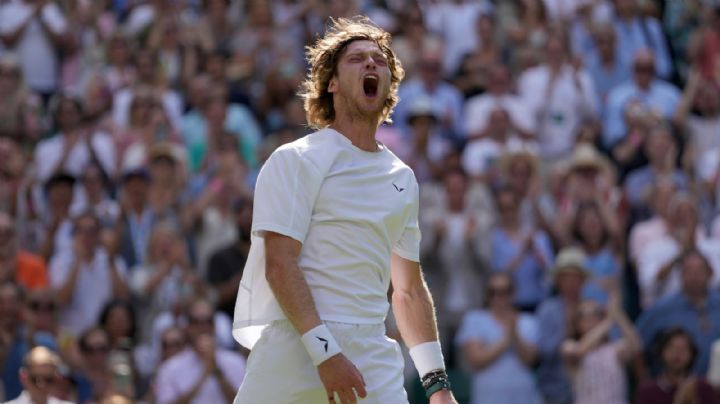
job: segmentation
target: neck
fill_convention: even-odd
[[[679,386],[685,380],[687,376],[686,372],[679,370],[674,371],[672,370],[667,370],[660,376],[674,386]]]
[[[700,293],[686,293],[686,295],[688,299],[693,306],[698,307],[703,306],[706,301],[708,296],[707,295],[707,291],[704,291]]]
[[[601,62],[604,66],[611,67],[615,64],[615,56],[614,52],[608,52],[606,53],[601,53],[600,56]]]
[[[378,151],[378,145],[375,136],[378,126],[377,121],[377,117],[370,118],[358,116],[352,116],[346,113],[342,115],[338,113],[335,120],[330,127],[349,139],[355,146],[363,150],[371,152]]]

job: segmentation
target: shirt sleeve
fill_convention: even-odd
[[[255,191],[252,233],[262,237],[265,231],[275,232],[295,239],[303,243],[308,232],[316,199],[324,178],[316,167],[296,150],[291,148],[283,148],[274,152],[260,171]]]
[[[470,341],[485,341],[487,338],[484,331],[492,326],[485,321],[485,317],[480,311],[469,311],[464,317],[455,338],[455,343],[457,346],[461,346]]]
[[[416,181],[414,187],[415,194],[413,200],[413,202],[409,208],[410,210],[409,220],[399,240],[393,248],[393,252],[403,258],[411,261],[420,262],[420,250],[421,234],[418,221],[419,203],[419,188]]]

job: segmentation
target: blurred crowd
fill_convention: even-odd
[[[309,133],[297,89],[307,70],[303,48],[323,32],[328,18],[365,14],[393,35],[393,46],[406,72],[392,123],[381,127],[377,137],[413,169],[421,186],[422,264],[437,307],[440,334],[458,399],[472,403],[720,403],[720,1],[701,0],[0,0],[0,401],[40,402],[49,396],[77,403],[230,403],[243,377],[246,355],[231,338],[231,322],[237,290],[249,246],[254,183],[259,169],[275,147]],[[413,370],[409,364],[407,374],[411,403],[423,402]],[[400,338],[389,318],[388,334]]]

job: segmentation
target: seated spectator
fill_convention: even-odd
[[[438,179],[441,174],[443,160],[452,147],[452,143],[439,132],[438,119],[433,110],[432,100],[422,97],[418,97],[409,108],[407,119],[407,130],[404,143],[408,145],[405,151],[400,150],[398,154],[402,157],[403,161],[412,168],[419,183],[427,183]]]
[[[488,91],[480,95],[474,96],[466,101],[464,111],[464,126],[466,137],[470,140],[487,136],[490,127],[489,122],[493,111],[500,109],[505,110],[508,115],[509,128],[513,136],[529,141],[535,140],[536,123],[523,99],[513,93],[513,78],[509,68],[501,64],[496,64],[489,69],[488,86]]]
[[[0,94],[3,94],[2,107],[0,111],[0,136],[8,136],[24,144],[33,143],[40,139],[43,128],[42,124],[43,108],[41,99],[26,87],[18,60],[10,54],[5,54],[0,57]]]
[[[631,134],[628,130],[630,126],[625,117],[639,115],[629,109],[639,107],[645,114],[652,113],[665,119],[671,118],[674,114],[681,97],[680,91],[673,85],[655,77],[656,67],[653,54],[650,50],[645,49],[637,51],[632,61],[633,75],[633,80],[612,89],[608,95],[605,110],[605,117],[602,141],[603,147],[607,150],[612,150],[616,160],[622,160],[617,156],[622,153],[619,148],[628,148],[642,143],[642,138]],[[622,1],[635,1],[633,0],[618,0]]]
[[[677,261],[680,268],[681,290],[665,298],[654,303],[641,314],[636,325],[646,348],[651,346],[652,341],[662,332],[672,327],[682,327],[691,335],[698,350],[698,355],[691,372],[695,375],[703,375],[707,372],[710,355],[711,344],[720,337],[720,296],[716,290],[710,287],[710,282],[713,272],[706,258],[697,249],[690,249],[681,255]],[[660,370],[654,367],[653,374],[657,374]],[[647,356],[653,354],[646,351]]]
[[[217,295],[217,300],[218,309],[231,317],[234,312],[237,292],[250,246],[253,207],[251,198],[241,198],[234,203],[233,210],[233,224],[236,228],[237,235],[236,240],[211,255],[208,264],[206,279],[210,286],[214,288]]]
[[[114,251],[100,244],[99,236],[100,226],[98,218],[90,212],[75,217],[73,227],[73,249],[57,252],[50,261],[50,279],[52,287],[57,293],[58,301],[63,308],[60,323],[75,335],[79,335],[95,323],[103,306],[113,298],[127,297],[127,288],[125,283],[126,269],[122,260]]]
[[[60,358],[46,347],[35,347],[27,353],[23,361],[23,365],[20,371],[20,380],[24,389],[18,398],[9,401],[5,404],[34,404],[38,403],[57,404],[70,404],[70,401],[64,401],[54,397],[54,392],[60,377],[59,371],[62,364]]]
[[[691,374],[698,352],[692,336],[681,327],[668,329],[657,335],[653,343],[653,359],[659,363],[660,374],[656,378],[643,382],[636,391],[635,404],[672,404],[680,402],[690,402],[700,404],[712,404],[716,402],[714,389],[701,377],[693,377]]]
[[[535,142],[526,142],[515,136],[510,116],[507,110],[496,106],[489,114],[487,125],[483,130],[483,134],[468,143],[463,150],[462,161],[463,167],[469,175],[475,179],[483,181],[491,185],[496,184],[500,181],[499,162],[501,155],[510,149],[527,148],[532,150]]]
[[[582,404],[627,403],[627,393],[625,367],[642,349],[640,338],[621,306],[621,298],[616,287],[606,310],[595,301],[585,301],[581,303],[574,315],[571,334],[573,335],[562,344],[561,352],[570,372],[575,394],[575,403]],[[614,325],[619,327],[622,334],[621,338],[611,341],[609,335]]]
[[[42,206],[46,207],[39,221],[40,228],[36,237],[30,236],[41,241],[39,248],[42,258],[47,261],[58,251],[63,251],[72,247],[72,222],[70,214],[72,205],[74,198],[74,185],[76,181],[75,177],[63,173],[59,173],[52,176],[44,185],[44,197]]]
[[[45,182],[55,174],[63,172],[78,178],[91,161],[99,163],[105,175],[112,177],[116,169],[116,153],[111,137],[86,126],[82,121],[83,113],[82,101],[78,98],[64,93],[53,98],[51,105],[51,113],[55,127],[55,135],[39,142],[34,154],[34,162],[36,177],[40,182]]]
[[[583,122],[596,119],[599,111],[597,96],[592,79],[586,71],[578,66],[571,64],[567,34],[558,30],[549,35],[545,47],[545,63],[524,72],[518,80],[518,89],[520,95],[536,120],[537,136],[541,157],[545,159],[555,159],[569,154],[574,147],[578,130]]]
[[[461,349],[463,361],[472,373],[472,383],[471,404],[507,402],[534,404],[540,404],[542,400],[536,386],[532,370],[537,358],[538,325],[534,317],[528,314],[518,313],[513,307],[513,299],[514,289],[512,277],[505,273],[495,273],[488,279],[487,305],[485,310],[469,310],[465,315],[455,340]]]
[[[650,208],[647,215],[647,219],[636,222],[630,229],[628,251],[630,261],[636,264],[639,257],[643,256],[647,247],[653,242],[668,235],[668,225],[670,218],[670,212],[669,208],[670,202],[677,191],[677,187],[674,180],[670,178],[659,178],[649,187],[644,203]]]
[[[696,249],[703,254],[709,263],[711,272],[710,285],[717,286],[720,281],[720,240],[707,237],[706,227],[699,223],[699,218],[696,199],[685,193],[679,193],[674,196],[669,205],[669,209],[666,235],[648,243],[642,256],[638,257],[637,266],[637,274],[641,295],[643,307],[647,307],[656,300],[676,293],[681,289],[681,277],[677,268],[679,263],[678,259],[688,250]]]
[[[28,290],[46,288],[49,284],[47,269],[45,262],[42,258],[31,253],[20,249],[16,233],[16,226],[14,218],[4,212],[0,211],[0,282],[5,281],[15,281]]]
[[[583,285],[589,274],[584,265],[586,259],[582,251],[576,248],[570,247],[559,251],[552,273],[553,285],[558,294],[546,300],[538,307],[537,314],[539,329],[538,349],[540,362],[537,371],[538,385],[545,400],[550,403],[565,404],[573,403],[573,394],[568,373],[561,354],[561,347],[567,336],[567,331],[576,312],[581,302]]]
[[[512,274],[516,286],[515,303],[523,311],[533,312],[538,304],[545,298],[547,291],[546,286],[547,270],[551,268],[553,260],[553,253],[549,237],[541,230],[533,227],[523,226],[520,220],[520,201],[517,195],[508,189],[499,189],[496,193],[496,204],[499,214],[499,222],[490,232],[491,253],[490,257],[491,267],[494,272],[506,272]]]
[[[669,81],[673,71],[673,65],[660,22],[654,17],[643,15],[639,0],[613,0],[615,15],[614,22],[617,36],[623,40],[619,42],[618,52],[621,60],[628,62],[636,55],[639,50],[648,49],[654,54],[653,63],[657,68],[658,76]]]
[[[74,368],[73,377],[77,386],[78,402],[82,403],[93,402],[97,402],[107,395],[114,391],[114,382],[112,373],[109,364],[109,357],[111,350],[109,338],[107,334],[102,328],[96,327],[91,327],[83,332],[79,337],[77,341],[77,349],[79,352],[79,362],[75,364]]]
[[[190,347],[170,358],[162,364],[158,370],[155,386],[155,396],[158,404],[165,404],[178,402],[203,403],[229,402],[233,400],[244,376],[245,366],[245,359],[238,353],[222,349],[216,345],[214,335],[213,307],[205,300],[196,300],[188,309],[188,320],[187,333],[190,343]]]
[[[688,190],[690,181],[685,173],[677,167],[677,159],[679,151],[678,142],[668,127],[664,125],[658,125],[651,127],[643,142],[643,151],[648,160],[647,165],[630,172],[624,182],[623,187],[628,201],[634,210],[646,210],[648,206],[644,206],[645,197],[653,183],[660,177],[672,178],[679,190]]]
[[[606,207],[601,207],[595,202],[586,202],[580,204],[577,208],[571,230],[573,240],[586,256],[585,267],[589,272],[589,276],[583,290],[583,299],[588,299],[603,305],[607,304],[610,290],[617,286],[622,277],[620,264],[623,245],[621,230],[613,213]]]
[[[181,132],[187,151],[190,169],[193,173],[206,170],[208,165],[208,157],[214,154],[217,150],[217,141],[222,134],[229,133],[237,139],[237,149],[245,162],[251,167],[256,166],[256,150],[261,139],[260,127],[248,108],[240,104],[227,104],[228,95],[224,87],[216,86],[210,88],[205,97],[200,96],[193,100],[194,108],[182,117]]]

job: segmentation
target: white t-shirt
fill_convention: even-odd
[[[463,116],[465,120],[464,125],[465,133],[472,134],[483,131],[487,126],[491,113],[497,108],[505,110],[512,121],[525,131],[532,132],[536,131],[536,122],[532,113],[528,107],[520,97],[509,94],[498,96],[487,93],[481,95],[475,96],[467,100]]]
[[[48,92],[56,89],[58,72],[58,56],[54,45],[49,37],[44,31],[39,21],[36,17],[25,30],[13,48],[17,52],[25,81],[32,90]],[[12,1],[0,7],[0,34],[9,34],[15,32],[33,13],[34,5],[21,1]],[[49,2],[43,9],[39,17],[57,35],[65,32],[67,24],[59,6],[53,2]]]
[[[465,147],[461,158],[462,166],[469,175],[476,176],[486,174],[489,169],[495,167],[504,153],[510,150],[515,150],[526,149],[533,152],[537,152],[537,144],[534,142],[525,142],[516,137],[511,137],[506,140],[504,144],[490,138],[485,138],[472,141]]]
[[[34,155],[34,161],[37,179],[43,182],[47,181],[54,173],[55,168],[61,159],[66,140],[62,134],[59,133],[40,142],[36,148]],[[111,176],[115,173],[116,161],[115,148],[111,137],[105,133],[97,132],[92,137],[92,147],[104,171]],[[83,173],[85,169],[92,160],[87,140],[81,140],[76,142],[65,161],[62,170],[76,177],[80,177]]]
[[[381,144],[379,152],[366,152],[354,146],[347,137],[331,129],[323,129],[277,149],[261,169],[255,192],[251,247],[239,289],[236,305],[233,335],[243,345],[251,349],[267,322],[286,318],[265,280],[264,231],[270,231],[288,236],[303,243],[298,262],[308,284],[321,319],[356,324],[378,324],[383,322],[389,308],[387,293],[390,282],[390,258],[392,252],[408,260],[419,261],[420,232],[417,219],[419,189],[412,170]]]

